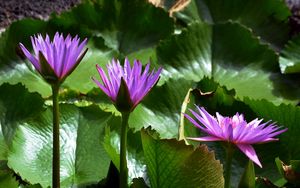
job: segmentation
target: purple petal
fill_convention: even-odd
[[[233,141],[233,127],[232,123],[228,123],[230,124],[227,124],[227,129],[224,130],[227,131],[226,135],[229,141]]]
[[[282,133],[287,131],[288,130],[286,127],[285,129],[278,131],[272,133],[267,136],[272,137],[273,137],[278,135]]]
[[[258,158],[254,149],[251,145],[243,144],[236,144],[239,149],[251,160],[255,163],[262,168],[262,166]]]
[[[197,106],[196,107],[200,113],[200,115],[199,116],[196,112],[192,113],[195,117],[215,135],[222,136],[222,130],[219,124],[215,118],[207,112],[204,108],[201,108]]]
[[[102,68],[98,65],[96,65],[96,67],[100,76],[101,79],[103,83],[105,88],[107,88],[109,94],[108,95],[114,102],[116,99],[116,93],[115,88],[112,87],[111,83],[108,79],[105,73]]]
[[[136,105],[138,105],[141,100],[146,96],[151,89],[157,82],[159,78],[159,75],[162,69],[160,68],[156,73],[154,70],[149,75],[149,70],[150,64],[147,64],[143,72],[142,70],[143,68],[141,61],[135,60],[132,67],[131,67],[128,59],[126,57],[123,68],[119,61],[114,59],[108,64],[106,64],[108,77],[104,76],[105,73],[102,69],[98,68],[98,71],[102,79],[103,83],[101,87],[105,87],[109,92],[111,98],[116,98],[118,93],[121,81],[121,78],[123,78],[128,88],[131,101],[132,109],[134,109]]]
[[[24,54],[33,65],[38,71],[41,71],[40,65],[38,61],[25,47],[22,43],[19,43],[19,45]]]
[[[71,41],[70,43],[70,47],[69,45],[68,50],[70,53],[67,61],[64,61],[67,63],[64,69],[64,73],[66,74],[75,66],[77,62],[79,57],[81,56],[83,52],[82,52],[84,47],[86,46],[87,42],[87,38],[84,39],[80,44],[79,43],[80,40],[78,37],[75,42]],[[77,45],[79,44],[79,46]]]
[[[80,40],[77,36],[72,39],[70,35],[68,35],[65,40],[62,33],[56,32],[53,38],[52,43],[48,34],[46,34],[45,38],[40,34],[34,35],[30,37],[33,49],[35,55],[28,55],[30,54],[23,45],[20,44],[20,46],[25,55],[33,64],[38,71],[44,76],[55,76],[62,81],[64,77],[69,74],[69,72],[75,69],[77,59],[79,56],[82,50],[86,44],[86,39],[79,45]],[[55,75],[44,75],[49,73],[47,70],[41,70],[42,68],[37,57],[40,52],[42,53],[50,66],[54,71]]]
[[[259,142],[260,143],[266,143],[280,140],[277,138],[266,138],[266,139]]]
[[[207,129],[206,129],[197,123],[193,118],[186,114],[184,114],[184,117],[188,119],[192,124],[199,128],[203,131],[207,132]]]
[[[105,87],[97,80],[93,77],[92,78],[92,79],[98,86],[106,95],[110,97],[110,93],[108,89]]]
[[[131,75],[131,69],[129,61],[127,57],[125,59],[124,68],[124,72],[125,72],[127,76]]]

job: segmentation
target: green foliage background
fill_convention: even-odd
[[[190,88],[192,88],[188,108],[194,108],[194,103],[205,107],[212,113],[219,112],[225,115],[232,115],[237,112],[244,113],[247,120],[251,120],[257,117],[274,121],[290,130],[280,136],[278,142],[254,146],[264,167],[260,169],[255,166],[256,176],[264,176],[280,187],[286,182],[276,169],[275,158],[278,157],[286,163],[292,160],[300,160],[300,122],[300,110],[298,106],[300,93],[299,69],[300,55],[300,36],[289,37],[290,29],[288,19],[291,13],[282,0],[213,0],[193,0],[183,9],[169,16],[167,3],[164,8],[156,7],[143,0],[87,0],[71,10],[60,15],[52,14],[48,21],[27,19],[12,23],[0,37],[0,163],[0,187],[46,187],[51,185],[51,119],[51,89],[43,80],[28,61],[18,56],[18,42],[24,43],[26,47],[31,48],[29,36],[38,33],[53,35],[56,31],[88,38],[88,52],[79,66],[65,81],[60,91],[61,113],[61,176],[62,187],[71,187],[104,186],[109,173],[110,160],[118,168],[120,115],[108,99],[91,80],[92,75],[97,77],[96,64],[104,66],[113,58],[118,58],[122,63],[126,56],[131,60],[140,59],[144,64],[150,61],[152,68],[164,67],[158,84],[135,110],[128,121],[130,127],[128,152],[129,178],[133,182],[132,187],[222,187],[224,182],[222,165],[224,160],[224,151],[219,143],[210,143],[198,146],[198,142],[188,146],[182,141],[178,141],[182,103]],[[237,186],[246,166],[250,177],[247,181],[244,174],[240,185],[253,185],[253,168],[244,155],[236,152],[233,164],[233,186]],[[184,121],[185,136],[202,134],[188,122]],[[266,186],[261,182],[257,182],[256,187]],[[16,179],[16,175],[23,180]]]

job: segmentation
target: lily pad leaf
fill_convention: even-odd
[[[0,159],[6,160],[8,150],[10,146],[15,135],[15,132],[18,127],[19,123],[26,120],[30,117],[37,116],[40,112],[44,110],[44,99],[37,93],[29,93],[27,89],[21,84],[11,85],[6,83],[0,86],[0,123],[1,127],[0,134]]]
[[[224,183],[222,166],[219,161],[216,160],[213,152],[208,151],[207,147],[203,145],[195,149],[191,146],[185,145],[184,141],[178,141],[174,139],[166,140],[155,139],[147,132],[150,130],[142,130],[141,134],[142,140],[150,183],[152,188],[161,187],[201,187],[201,185],[205,185],[208,187],[223,187]]]
[[[69,31],[71,27],[74,29],[70,31],[80,32],[92,36],[97,34],[103,37],[107,46],[123,54],[127,55],[132,52],[151,47],[157,44],[158,41],[164,38],[173,32],[173,21],[163,9],[157,8],[145,1],[133,0],[120,1],[112,0],[98,0],[96,1],[87,1],[76,7],[71,11],[58,16],[55,14],[49,22],[54,25],[61,25],[64,30]],[[77,21],[81,19],[81,23]]]
[[[208,0],[191,0],[188,6],[183,9],[183,10],[176,13],[175,16],[180,19],[187,23],[190,23],[196,20],[204,22],[213,23],[222,23],[230,21],[237,22],[251,29],[256,36],[260,36],[262,41],[270,43],[273,48],[278,50],[282,47],[289,38],[289,26],[288,19],[291,14],[289,10],[284,1],[280,1],[266,0],[262,1],[258,0],[216,0],[212,1]]]
[[[281,55],[279,60],[281,72],[285,74],[288,73],[300,73],[300,57],[299,53],[300,47],[300,35],[294,38],[289,41],[281,52]]]
[[[181,104],[184,100],[187,91],[193,86],[193,82],[183,79],[172,79],[160,86],[155,86],[151,91],[146,97],[141,104],[138,105],[131,115],[129,121],[129,126],[135,129],[135,130],[139,130],[144,127],[145,128],[151,125],[153,129],[154,129],[160,134],[161,138],[171,138],[178,137],[178,130],[180,122],[180,114]]]
[[[280,140],[277,144],[282,149],[278,150],[281,151],[279,155],[280,159],[287,161],[300,158],[300,149],[297,143],[300,143],[300,138],[296,135],[300,135],[299,123],[298,118],[300,118],[300,108],[295,106],[283,104],[277,106],[265,100],[251,100],[246,98],[244,101],[257,115],[257,116],[266,120],[271,120],[279,125],[289,129],[284,133],[279,136]]]
[[[109,164],[110,160],[105,151],[102,145],[104,134],[104,128],[111,115],[100,110],[97,106],[92,106],[83,108],[79,108],[72,105],[60,105],[61,111],[60,131],[61,153],[61,187],[69,187],[72,185],[83,185],[95,183],[104,178],[107,174]],[[49,108],[36,117],[33,117],[19,124],[8,155],[8,166],[32,184],[40,183],[43,187],[51,186],[52,167],[52,109]]]
[[[157,57],[159,64],[163,65],[162,81],[166,81],[171,78],[175,79],[182,78],[198,82],[205,76],[210,78],[229,89],[235,89],[237,97],[242,98],[246,96],[255,99],[267,99],[277,104],[284,102],[294,103],[298,100],[293,93],[299,93],[299,89],[291,90],[287,93],[287,88],[292,86],[280,74],[277,62],[278,56],[266,45],[262,45],[256,37],[255,39],[249,30],[236,23],[229,23],[212,25],[205,23],[196,23],[189,24],[188,28],[178,35],[174,35],[167,40],[162,41],[157,49]]]

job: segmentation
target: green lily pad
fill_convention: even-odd
[[[88,184],[98,182],[106,176],[110,160],[107,155],[102,145],[105,124],[111,116],[110,113],[102,112],[99,108],[94,106],[82,108],[79,108],[72,105],[60,105],[61,111],[60,133],[61,149],[61,181],[62,187],[69,187],[72,185]],[[49,107],[46,111],[42,112],[39,116],[28,119],[19,124],[8,155],[8,165],[24,179],[28,181],[32,184],[40,183],[44,187],[51,186],[52,162],[52,111]]]
[[[289,41],[281,52],[281,55],[279,60],[281,71],[281,72],[285,74],[290,73],[299,73],[300,71],[300,57],[299,53],[300,47],[300,35],[294,38]]]
[[[125,55],[145,48],[153,47],[160,40],[173,32],[173,21],[165,10],[156,7],[144,1],[134,0],[113,1],[109,0],[96,0],[95,2],[87,1],[70,11],[58,16],[54,16],[50,21],[51,24],[61,26],[63,30],[70,32],[70,28],[73,28],[72,32],[75,34],[82,33],[93,36],[98,35],[103,37],[107,46]],[[78,20],[82,20],[79,23]]]
[[[44,109],[43,105],[44,101],[38,93],[28,93],[24,86],[20,84],[14,85],[4,84],[0,86],[0,115],[1,113],[0,120],[1,127],[0,134],[0,157],[3,161],[7,159],[7,153],[14,137],[15,136],[15,132],[18,127],[20,122],[24,121],[30,117],[38,115]]]
[[[129,122],[129,126],[137,130],[150,126],[158,132],[161,136],[161,138],[171,138],[178,137],[178,132],[180,116],[181,104],[184,100],[186,93],[193,84],[193,82],[182,79],[177,80],[173,79],[168,82],[160,86],[155,86],[146,97],[143,101],[133,112],[130,117]]]
[[[199,81],[206,76],[221,84],[229,89],[235,89],[237,97],[242,98],[246,96],[255,99],[267,99],[277,104],[284,102],[294,103],[299,99],[292,93],[299,93],[299,89],[292,90],[287,88],[291,87],[292,80],[288,81],[286,78],[281,76],[279,71],[279,67],[277,63],[277,55],[268,46],[260,44],[259,40],[253,36],[249,30],[236,23],[229,23],[213,25],[195,22],[189,25],[187,29],[182,31],[180,35],[174,35],[167,40],[162,41],[157,49],[157,58],[159,63],[163,66],[164,70],[162,73],[162,81],[166,82],[170,78],[176,79],[180,78],[184,78],[188,80]]]
[[[214,153],[209,151],[206,146],[203,145],[195,149],[191,146],[185,145],[184,141],[178,141],[174,139],[166,140],[155,139],[149,134],[149,130],[142,130],[141,134],[142,140],[150,183],[152,188],[161,187],[200,187],[204,185],[208,187],[223,187],[224,183],[222,165],[215,158]]]
[[[288,128],[288,131],[280,135],[280,141],[276,143],[281,146],[280,155],[281,153],[280,159],[288,160],[299,159],[300,157],[300,149],[297,143],[300,143],[300,138],[296,135],[300,135],[299,123],[298,118],[300,118],[300,108],[295,106],[282,104],[277,106],[265,100],[256,101],[254,100],[245,99],[245,103],[250,106],[251,109],[256,113],[258,117],[263,118],[266,120],[271,120],[278,125]]]
[[[181,11],[175,14],[177,18],[187,23],[190,23],[196,20],[211,23],[222,23],[230,21],[237,22],[244,25],[252,30],[256,36],[260,36],[262,41],[270,43],[272,47],[278,50],[282,47],[289,38],[289,28],[288,19],[291,14],[289,10],[284,1],[280,1],[266,0],[262,1],[258,0],[216,0],[212,1],[208,0],[191,0],[188,6]]]

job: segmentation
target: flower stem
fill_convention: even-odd
[[[120,157],[120,188],[127,188],[128,186],[127,180],[128,178],[127,159],[126,161],[127,136],[128,122],[128,121],[130,113],[126,112],[123,112],[122,115],[121,136],[121,140]]]
[[[59,84],[55,85],[56,84],[52,85],[53,103],[53,150],[52,169],[52,187],[55,188],[60,188],[60,142],[59,137],[60,139],[59,128],[59,104],[58,100]]]
[[[234,149],[231,143],[227,143],[229,144],[225,147],[226,149],[226,161],[225,178],[225,187],[223,188],[230,188],[231,186],[230,187],[231,181],[230,183],[231,175],[231,171],[232,161],[233,157]]]

